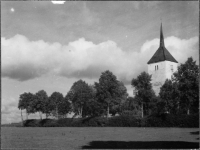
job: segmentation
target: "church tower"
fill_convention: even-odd
[[[171,79],[172,74],[176,71],[177,71],[177,67],[178,63],[175,59],[165,47],[164,42],[164,38],[162,28],[162,24],[161,22],[160,33],[160,45],[158,49],[152,57],[148,62],[148,72],[151,76],[152,74],[152,85],[154,92],[155,90],[156,95],[158,95],[160,91],[160,88],[164,83],[166,79]]]

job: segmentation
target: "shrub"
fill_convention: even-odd
[[[110,118],[109,118],[107,126],[114,127],[138,127],[140,123],[140,120],[135,118],[136,117],[130,116],[118,116]]]
[[[58,123],[60,127],[70,127],[72,123],[73,119],[74,118],[65,118],[57,120],[57,125]]]
[[[39,120],[32,119],[24,121],[24,126],[29,127],[189,127],[193,128],[194,127],[198,128],[199,126],[199,114],[187,115],[183,115],[163,114],[156,114],[142,118],[126,115],[111,117],[112,118],[98,117],[78,118],[66,118],[57,120],[53,119],[49,119]]]
[[[142,127],[199,127],[199,114],[191,115],[180,115],[166,114],[163,114],[159,115],[153,115],[142,119],[141,124]]]
[[[58,125],[57,120],[51,119],[44,119],[40,121],[40,125],[43,127],[59,127],[59,123]]]
[[[40,127],[40,122],[39,124],[40,120],[33,119],[29,119],[29,120],[24,121],[24,126],[27,127]]]
[[[99,127],[102,127],[106,125],[108,121],[107,118],[103,117],[91,117],[90,118],[86,118],[81,122],[85,125],[84,126]]]

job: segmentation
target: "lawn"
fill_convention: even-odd
[[[51,149],[101,149],[111,148],[114,149],[118,148],[123,149],[129,148],[130,149],[137,149],[141,148],[145,149],[147,148],[156,149],[170,149],[174,148],[178,149],[189,148],[199,148],[199,128],[142,128],[120,127],[76,127],[54,127],[50,128],[30,127],[1,127],[1,148],[15,148],[22,149],[28,148],[33,149],[37,148],[42,149],[42,148]]]

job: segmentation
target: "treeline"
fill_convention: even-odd
[[[38,112],[42,120],[42,114],[46,114],[46,119],[49,116],[54,116],[57,118],[65,118],[68,113],[73,112],[74,116],[78,116],[82,118],[91,117],[99,117],[112,115],[113,116],[117,114],[121,116],[135,116],[143,118],[144,116],[148,116],[154,114],[161,114],[165,113],[177,115],[186,114],[193,114],[198,113],[199,109],[199,68],[195,61],[191,58],[189,58],[185,63],[180,65],[177,72],[175,72],[171,80],[166,80],[160,91],[159,95],[156,96],[152,88],[151,79],[151,75],[143,71],[137,78],[133,78],[131,84],[133,87],[134,97],[129,97],[126,88],[122,82],[118,80],[116,76],[112,72],[108,71],[103,72],[99,78],[99,82],[95,82],[94,85],[88,85],[84,80],[79,80],[73,84],[71,88],[65,96],[58,92],[53,92],[49,97],[43,89],[34,94],[30,93],[24,93],[20,95],[18,108],[22,110],[25,109],[27,114],[27,120],[28,118],[28,114]],[[23,122],[23,115],[22,120]]]

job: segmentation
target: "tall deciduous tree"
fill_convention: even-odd
[[[38,91],[35,95],[36,97],[35,103],[35,106],[34,106],[37,112],[39,112],[39,115],[42,120],[42,113],[49,113],[45,110],[49,110],[45,107],[48,106],[46,104],[48,100],[48,98],[47,93],[43,90]]]
[[[18,105],[18,108],[22,110],[25,109],[26,109],[26,119],[28,119],[28,115],[31,113],[35,113],[35,109],[33,104],[34,104],[35,99],[35,95],[29,92],[30,93],[26,93],[26,92],[22,94],[21,93]]]
[[[23,100],[20,98],[19,101],[18,105],[18,109],[20,109],[21,111],[21,116],[22,124],[23,126],[23,121],[24,123],[23,118],[22,110],[24,110],[25,108]]]
[[[160,91],[159,95],[163,103],[164,108],[163,108],[165,112],[172,113],[177,113],[178,109],[179,101],[179,92],[177,86],[177,82],[172,82],[172,80],[167,79],[161,88]]]
[[[78,116],[83,117],[83,113],[85,116],[85,113],[83,112],[87,101],[92,98],[92,91],[88,84],[84,81],[83,80],[79,80],[73,84],[70,90],[67,95],[67,96],[72,103],[73,105],[73,110],[75,114],[76,115],[80,115]]]
[[[71,103],[70,103],[68,98],[66,95],[64,99],[62,100],[64,101],[60,101],[62,102],[59,104],[59,110],[58,111],[59,115],[63,116],[64,118],[71,110]]]
[[[142,115],[142,119],[144,115],[145,114],[143,113],[148,111],[149,104],[155,96],[155,94],[152,88],[151,79],[151,75],[147,74],[149,73],[143,72],[135,79],[133,77],[131,84],[135,89],[134,91],[135,95],[135,97],[138,101],[141,107]]]
[[[52,105],[48,106],[52,108],[50,109],[54,112],[56,112],[52,114],[56,115],[57,119],[59,118],[59,110],[60,112],[59,107],[63,102],[64,98],[62,94],[62,93],[57,92],[53,92],[50,97],[50,104]]]
[[[139,116],[140,115],[141,117],[141,112],[140,107],[137,100],[136,99],[132,97],[128,97],[126,101],[122,104],[122,114],[126,115],[130,115]]]
[[[106,112],[107,116],[108,117],[110,113],[110,108],[111,108],[120,104],[124,98],[125,99],[127,96],[127,92],[125,87],[122,82],[119,82],[116,77],[113,73],[107,70],[108,71],[103,72],[100,77],[99,79],[99,83],[95,83],[95,86],[97,91],[96,95],[98,99],[99,102],[106,107],[107,113]]]
[[[199,67],[200,66],[196,65],[196,60],[195,62],[191,56],[184,64],[182,64],[178,67],[178,71],[174,73],[174,76],[173,81],[177,82],[178,84],[178,89],[180,93],[180,105],[182,108],[187,110],[187,114],[190,114],[190,110],[193,105],[198,113],[198,109],[199,103],[198,104],[199,98]]]

